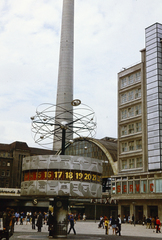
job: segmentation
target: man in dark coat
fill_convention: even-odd
[[[70,216],[70,221],[69,219],[70,224],[70,228],[68,232],[69,235],[70,232],[72,228],[75,235],[76,233],[76,232],[74,228],[74,220],[73,216]]]
[[[49,226],[49,236],[52,236],[53,234],[53,230],[54,218],[52,214],[51,215],[51,211],[49,211],[49,214],[47,223]]]
[[[39,214],[37,221],[38,232],[41,232],[42,224],[43,218],[43,216],[40,211]]]
[[[35,229],[35,221],[37,217],[36,213],[34,212],[31,217],[32,217],[32,229]]]
[[[5,230],[6,234],[6,240],[9,240],[10,228],[10,223],[12,219],[11,218],[11,211],[8,207],[6,210],[6,212],[4,212],[3,217],[3,230]]]

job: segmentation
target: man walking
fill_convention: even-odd
[[[69,219],[70,223],[70,228],[68,232],[69,235],[70,232],[72,228],[75,235],[76,233],[76,232],[74,228],[74,221],[73,216],[70,216],[70,221]]]
[[[116,233],[119,233],[119,236],[121,236],[121,220],[120,215],[119,213],[117,221],[117,225],[118,229]]]

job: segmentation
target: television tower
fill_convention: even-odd
[[[60,47],[59,64],[58,76],[57,91],[56,106],[56,110],[55,123],[60,123],[61,126],[62,121],[66,121],[67,123],[72,122],[73,122],[73,115],[67,112],[72,112],[74,107],[70,104],[73,100],[73,65],[74,43],[74,0],[63,0],[62,20],[61,33]],[[54,138],[53,150],[58,151],[61,147],[61,140],[62,136],[60,134],[60,142],[55,142],[55,135]],[[67,110],[64,114],[64,116],[59,117],[60,113],[60,108],[57,109],[57,104],[58,106],[61,102],[63,108]],[[70,135],[68,140],[72,140],[73,138],[73,134]],[[57,127],[59,126],[55,126],[55,131]],[[68,134],[68,128],[66,131],[67,131]]]

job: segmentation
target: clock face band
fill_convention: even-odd
[[[102,187],[101,183],[102,175],[102,161],[100,160],[87,157],[78,156],[62,155],[42,155],[38,156],[32,156],[23,158],[22,171],[21,194],[23,196],[35,196],[33,197],[47,196],[51,197],[58,196],[64,197],[63,196],[75,198],[101,198],[102,194]]]
[[[70,169],[66,170],[51,169],[49,170],[32,170],[24,171],[23,174],[23,181],[27,181],[42,180],[59,180],[78,181],[82,181],[87,182],[100,183],[101,181],[101,174],[94,172],[85,171],[69,170]]]

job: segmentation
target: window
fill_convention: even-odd
[[[137,123],[136,124],[136,132],[141,132],[142,131],[142,127],[141,122]]]
[[[130,101],[134,99],[134,95],[133,91],[130,91],[128,94],[128,100]]]
[[[132,108],[128,108],[128,115],[129,117],[133,117],[134,115],[134,107],[130,107]]]
[[[135,168],[135,163],[134,159],[129,159],[129,166],[130,170],[131,168]]]
[[[121,194],[121,184],[122,183],[118,182],[116,184],[116,194]]]
[[[138,168],[142,167],[142,157],[140,157],[136,159],[136,167]]]
[[[8,176],[10,176],[10,171],[8,169],[6,172],[6,176],[10,177]]]
[[[121,79],[121,88],[125,87],[127,84],[127,82],[126,78],[122,78],[124,79]]]
[[[8,161],[7,164],[7,166],[10,166],[10,161]]]
[[[121,102],[122,104],[127,102],[127,94],[125,93],[121,95]]]
[[[162,179],[158,179],[157,181],[156,179],[156,193],[162,193]]]
[[[122,110],[122,119],[126,119],[127,117],[127,110],[125,109],[126,110]]]
[[[116,190],[115,186],[115,182],[112,182],[112,192],[114,195],[116,191],[114,190]]]
[[[135,133],[134,132],[134,124],[130,124],[129,127],[129,134]]]
[[[127,124],[126,126],[122,126],[121,130],[122,129],[121,135],[124,136],[122,135],[127,135]]]
[[[141,105],[137,105],[135,108],[136,110],[135,111],[135,115],[137,115],[141,114]]]
[[[127,193],[127,182],[125,181],[123,182],[122,183],[122,193],[125,194]]]
[[[155,192],[155,189],[154,180],[149,180],[148,186],[149,184],[148,192],[151,193]]]
[[[1,174],[1,176],[5,176],[5,171],[2,171]]]
[[[137,82],[141,81],[141,72],[137,72],[135,75],[135,82]]]
[[[129,143],[128,141],[129,151],[133,151],[134,149],[134,141],[130,141]]]
[[[146,180],[142,180],[141,183],[141,193],[147,193],[147,181]]]
[[[127,160],[122,160],[122,169],[127,169]]]
[[[6,162],[4,160],[2,166],[6,166]]]
[[[133,84],[134,80],[134,75],[132,73],[128,78],[128,83],[129,85]]]
[[[5,187],[8,188],[9,186],[9,181],[7,179],[6,182]]]
[[[135,193],[140,193],[140,181],[138,180],[139,181],[135,181]]]
[[[141,96],[141,88],[137,89],[135,91],[135,99],[142,97]]]
[[[127,143],[122,143],[122,152],[127,152]]]
[[[142,149],[142,140],[140,139],[141,140],[136,140],[136,149],[139,150],[137,149]]]
[[[133,181],[129,181],[128,184],[128,193],[133,193]]]

